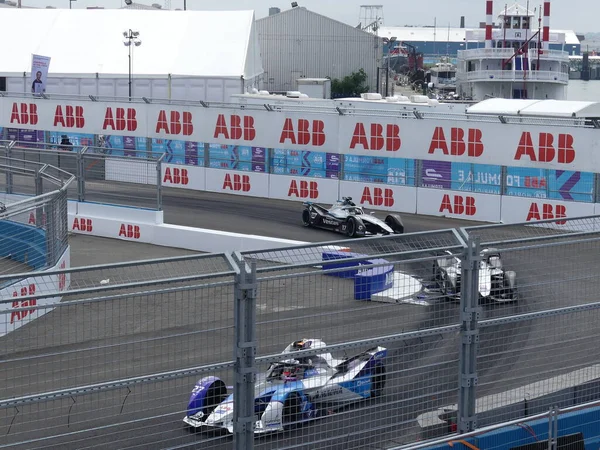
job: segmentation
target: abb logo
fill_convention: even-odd
[[[440,213],[447,212],[451,214],[458,215],[462,215],[471,216],[475,215],[476,211],[475,198],[468,196],[462,197],[464,196],[458,195],[450,196],[449,194],[445,194],[440,205],[439,211]]]
[[[32,212],[30,212],[28,222],[29,225],[35,225],[36,223],[36,218],[34,213]],[[42,216],[42,225],[46,225],[46,213],[43,213]]]
[[[397,151],[401,148],[400,130],[399,126],[395,124],[386,124],[385,126],[375,123],[371,123],[367,134],[364,123],[356,123],[350,145],[350,149],[354,149],[358,146],[362,146],[364,150],[373,150],[377,151],[385,149],[385,151]]]
[[[127,224],[121,224],[118,236],[123,237],[135,239],[139,239],[141,236],[141,234],[139,226],[135,225]]]
[[[310,181],[300,180],[301,181],[292,180],[289,187],[288,193],[288,197],[304,198],[317,199],[319,194],[318,189],[318,183],[314,181]]]
[[[185,111],[181,113],[178,111],[170,111],[169,118],[167,118],[167,112],[163,109],[159,113],[156,125],[156,134],[163,132],[168,135],[178,135],[189,136],[193,133],[194,129],[192,121],[192,113]]]
[[[83,128],[85,124],[84,113],[83,107],[79,106],[74,107],[70,105],[65,106],[63,112],[63,107],[61,105],[57,105],[54,116],[54,127],[59,125],[65,128]]]
[[[222,190],[226,190],[248,192],[251,188],[250,179],[248,175],[243,175],[235,174],[231,175],[229,174],[225,174]]]
[[[387,188],[383,189],[378,187],[373,188],[371,193],[371,187],[364,187],[360,202],[362,204],[369,204],[373,206],[381,206],[390,207],[394,205],[393,191]]]
[[[542,203],[540,208],[537,203],[533,202],[530,206],[527,217],[526,221],[537,220],[551,219],[558,218],[567,218],[566,205],[558,205],[554,206],[551,204]],[[557,221],[556,223],[560,225],[564,225],[567,221]],[[541,208],[541,214],[539,213]]]
[[[12,123],[24,125],[28,124],[33,125],[37,125],[39,118],[37,112],[37,104],[18,103],[14,102],[12,108],[10,121],[11,125]]]
[[[237,140],[242,139],[246,141],[253,141],[257,133],[254,127],[254,118],[250,116],[245,116],[231,115],[228,122],[224,114],[219,114],[218,116],[214,134],[214,138],[222,137],[226,139],[232,139]]]
[[[58,275],[58,287],[59,291],[64,291],[66,288],[66,273],[62,273]],[[66,261],[62,261],[60,268],[62,270],[66,268]]]
[[[482,132],[478,129],[468,129],[466,134],[467,138],[465,142],[465,129],[452,127],[450,130],[450,146],[448,144],[443,127],[436,127],[433,134],[428,153],[433,154],[436,150],[440,150],[445,155],[460,156],[466,154],[470,157],[480,157],[484,151],[484,146],[482,142]]]
[[[93,223],[92,219],[81,218],[75,217],[72,226],[72,231],[78,230],[84,232],[92,232],[93,230]]]
[[[320,120],[314,120],[310,121],[305,119],[298,119],[295,129],[293,120],[288,117],[285,121],[280,138],[279,143],[284,144],[288,139],[291,144],[320,146],[324,145],[326,138],[324,131],[324,122]]]
[[[135,131],[138,125],[136,117],[137,115],[136,109],[132,108],[126,108],[116,107],[118,108],[107,107],[106,109],[105,116],[102,128],[105,130],[111,129],[117,131]]]
[[[163,178],[163,183],[168,183],[178,185],[188,185],[189,181],[188,169],[171,168],[167,167],[165,170],[165,174]]]
[[[29,296],[35,295],[36,291],[36,284],[29,284],[28,286],[24,286],[20,288],[20,292],[14,291],[12,295],[13,298]],[[19,321],[23,319],[28,315],[34,313],[36,309],[34,308],[29,310],[20,310],[11,312],[10,322],[12,325],[15,321]],[[26,300],[16,300],[12,302],[12,308],[24,308],[38,305],[36,299],[28,299]]]
[[[538,145],[537,149],[534,147],[531,133],[527,132],[523,132],[521,136],[517,150],[514,159],[519,160],[524,157],[533,162],[551,162],[555,160],[559,163],[564,164],[568,164],[573,162],[575,158],[575,151],[573,147],[574,139],[572,135],[568,134],[558,134],[557,146],[555,149],[555,136],[550,133],[539,133],[538,140]]]

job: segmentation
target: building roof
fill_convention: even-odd
[[[538,100],[521,100],[495,98],[482,101],[468,108],[466,113],[475,114],[508,115],[537,116],[574,118],[595,118],[600,117],[600,103],[596,102],[576,101]]]
[[[467,31],[477,31],[482,29],[476,28],[420,27],[381,27],[378,32],[379,36],[389,38],[396,35],[398,41],[415,42],[449,42],[458,43],[463,42],[466,38]],[[580,41],[577,37],[575,32],[571,30],[561,30],[551,29],[551,33],[556,35],[565,34],[565,45],[579,45]]]
[[[0,29],[0,41],[12,43],[5,46],[0,61],[0,76],[16,76],[31,71],[31,55],[36,54],[51,57],[49,76],[84,76],[109,75],[116,77],[128,75],[128,50],[123,44],[123,31],[130,29],[139,31],[142,45],[134,49],[133,68],[135,74],[147,77],[168,75],[184,77],[252,78],[263,73],[258,40],[254,28],[254,11],[166,11],[162,14],[156,14],[152,11],[117,9],[104,10],[64,9],[7,9],[2,12],[3,25]],[[23,24],[27,24],[27,33],[23,33]]]
[[[131,5],[126,5],[119,9],[124,9],[145,10],[161,10],[162,12],[162,6],[159,4],[148,5],[144,4],[138,3],[133,2]]]

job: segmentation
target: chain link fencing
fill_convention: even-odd
[[[48,313],[3,336],[0,375],[4,381],[0,396],[0,448],[102,448],[371,449],[408,448],[425,439],[456,440],[463,436],[483,448],[509,449],[505,438],[485,441],[480,429],[512,421],[523,424],[535,415],[600,399],[600,375],[595,328],[598,318],[598,235],[595,218],[568,220],[568,230],[553,228],[552,222],[474,228],[341,241],[263,251],[212,255],[199,255],[53,271],[69,280],[61,292],[48,292],[45,297],[62,297],[60,303],[42,305],[43,295],[36,300]],[[573,433],[586,424],[570,420]],[[530,443],[525,438],[513,437],[514,445]],[[1,296],[1,303],[13,302],[12,296]],[[30,276],[7,274],[0,279]],[[14,310],[3,312],[7,323]],[[547,439],[537,428],[537,440]]]
[[[11,167],[13,171],[11,183],[6,185],[4,191],[8,194],[16,194],[35,195],[35,189],[24,174],[18,172],[27,164],[35,163],[51,167],[63,176],[76,175],[76,182],[70,184],[68,190],[69,199],[79,201],[98,202],[117,205],[132,206],[158,210],[162,210],[161,165],[164,155],[140,150],[120,150],[104,146],[100,147],[75,145],[64,145],[48,143],[27,144],[14,141],[0,141],[0,156],[7,166]]]

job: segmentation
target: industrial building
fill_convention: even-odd
[[[132,82],[132,96],[148,98],[226,102],[232,94],[238,94],[261,88],[263,70],[253,11],[165,11],[160,15],[154,11],[119,9],[104,10],[66,9],[30,9],[6,8],[2,10],[3,25],[0,29],[0,41],[11,44],[3,46],[3,56],[0,62],[0,91],[17,92],[31,92],[31,54],[43,55],[51,58],[46,93],[108,97],[128,97],[130,73]],[[129,30],[138,31],[141,45],[125,47],[123,33]],[[27,25],[23,36],[23,24]],[[129,64],[131,50],[131,72]]]
[[[272,92],[283,92],[297,89],[297,78],[324,78],[341,79],[362,68],[367,74],[367,84],[371,90],[375,90],[377,85],[377,69],[381,63],[382,53],[381,38],[362,30],[313,12],[301,7],[296,6],[280,12],[278,8],[271,8],[269,16],[256,20],[256,29],[260,44],[264,69],[263,88]]]

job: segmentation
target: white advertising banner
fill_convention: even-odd
[[[417,189],[413,187],[388,185],[347,181],[340,181],[340,197],[352,197],[355,203],[368,209],[382,210],[406,213],[416,213],[417,207]]]
[[[79,101],[66,101],[34,98],[25,100],[6,97],[0,97],[0,126],[13,128],[138,137],[151,137],[204,143],[317,152],[440,161],[579,171],[594,171],[600,169],[600,137],[596,130],[589,128],[526,124],[503,124],[490,118],[489,122],[469,120],[466,116],[456,116],[456,120],[438,120],[434,118],[394,117],[388,112],[380,111],[366,117],[356,114],[340,116],[332,107],[310,112],[263,111],[242,109],[238,107],[225,108],[150,104]]]
[[[206,190],[212,192],[217,192],[247,196],[251,196],[269,198],[269,174],[244,171],[234,171],[218,169],[206,169]]]
[[[163,163],[161,167],[162,175],[162,186],[202,191],[206,189],[206,169],[203,167],[166,164]]]
[[[501,196],[468,192],[462,192],[448,191],[440,189],[427,189],[419,188],[417,194],[417,213],[425,215],[450,217],[475,221],[492,222],[500,222],[500,216]]]
[[[49,67],[51,59],[50,57],[33,54],[32,56],[31,77],[31,93],[36,95],[40,95],[46,92],[47,81],[48,77]]]
[[[61,302],[61,296],[38,299],[34,296],[64,291],[70,288],[70,274],[43,275],[43,272],[38,272],[39,275],[26,278],[0,290],[0,300],[12,300],[12,303],[0,303],[0,337],[5,335],[35,320],[55,309],[47,306]],[[68,246],[57,264],[47,271],[66,269],[70,269],[70,250]]]
[[[317,203],[333,203],[339,199],[339,180],[320,178],[297,177],[280,175],[274,175],[270,177],[269,198],[303,201],[311,201]]]
[[[543,220],[554,219],[559,219],[555,222],[556,226],[569,228],[564,220],[559,220],[561,219],[595,215],[595,205],[591,203],[584,203],[557,201],[546,199],[530,198],[511,196],[502,196],[501,217],[502,223],[520,223]]]

